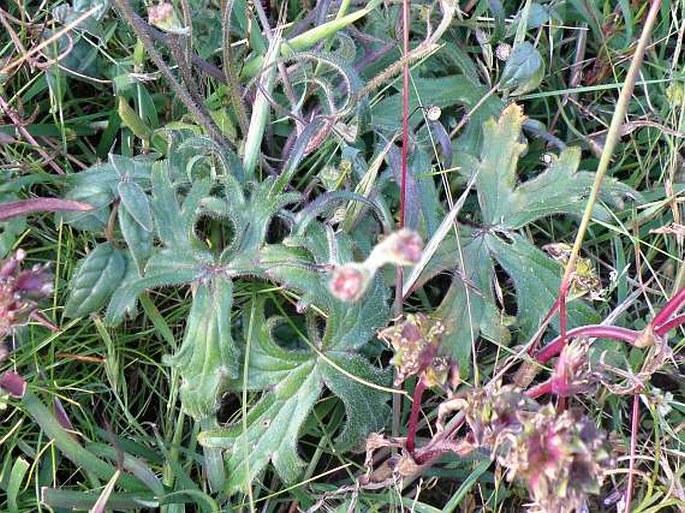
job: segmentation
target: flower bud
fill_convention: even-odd
[[[387,237],[374,248],[367,261],[371,265],[378,268],[388,263],[400,266],[407,266],[414,265],[420,261],[422,253],[423,245],[421,237],[415,232],[411,230],[403,228]]]
[[[338,267],[333,271],[329,284],[329,289],[332,295],[341,300],[347,302],[354,302],[360,299],[367,289],[372,277],[371,273],[362,265],[353,263],[349,263],[345,265]]]

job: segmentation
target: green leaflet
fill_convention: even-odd
[[[462,234],[462,250],[464,258],[463,267],[459,265],[461,261],[455,239],[451,237],[443,244],[452,250],[450,257],[453,265],[458,264],[458,274],[453,280],[444,299],[434,313],[435,318],[440,319],[445,326],[445,333],[443,337],[443,346],[458,363],[462,377],[467,378],[471,367],[471,352],[475,341],[481,332],[487,339],[502,343],[508,341],[508,332],[502,324],[502,315],[495,304],[492,283],[494,276],[493,261],[482,238],[472,238],[472,233]]]
[[[511,54],[508,59],[500,80],[500,90],[513,90],[510,94],[516,96],[524,94],[538,87],[541,83],[544,77],[545,69],[545,64],[539,52],[531,43],[525,41],[520,44],[515,46]]]
[[[413,85],[410,90],[409,107],[410,112],[421,106],[434,106],[442,108],[454,105],[463,105],[469,108],[473,107],[487,92],[487,88],[476,85],[462,74],[438,78],[417,78],[413,80]],[[401,126],[402,99],[400,92],[384,99],[374,106],[372,113],[373,119],[373,126],[377,128],[381,127],[393,130]],[[501,101],[494,97],[487,100],[480,108],[478,112],[483,113],[487,117],[496,115],[501,109]],[[418,123],[423,117],[414,115],[409,122]],[[420,99],[416,95],[417,90],[421,92]]]
[[[80,230],[90,230],[92,231],[104,229],[109,219],[111,210],[110,205],[115,196],[107,185],[93,184],[85,184],[67,192],[64,199],[87,202],[93,206],[93,210],[82,212],[61,212],[56,214],[56,219],[58,223],[62,221]]]
[[[577,148],[569,148],[553,159],[546,171],[525,182],[518,183],[517,167],[519,158],[527,146],[521,142],[522,125],[526,119],[521,108],[513,103],[503,111],[499,119],[487,121],[483,127],[485,141],[478,162],[460,157],[469,176],[477,172],[476,185],[482,220],[482,228],[459,227],[463,264],[454,232],[449,233],[418,283],[422,284],[443,270],[457,267],[457,273],[449,290],[434,315],[446,323],[447,331],[443,342],[460,364],[463,374],[468,374],[471,351],[470,340],[481,332],[487,338],[503,344],[508,338],[503,315],[494,301],[493,284],[495,277],[494,264],[498,262],[514,282],[517,305],[517,327],[522,338],[529,337],[537,328],[543,317],[556,300],[561,277],[558,264],[515,231],[543,217],[558,214],[581,215],[595,174],[578,170],[581,155]],[[640,197],[637,192],[615,180],[607,180],[601,192],[602,200],[617,210],[623,207],[623,196]],[[574,301],[567,306],[570,326],[595,323],[598,317],[591,305],[583,301]],[[606,218],[609,214],[605,207],[598,205],[595,209],[595,217]]]
[[[199,435],[199,441],[204,447],[228,449],[229,490],[245,489],[271,460],[279,476],[286,482],[295,482],[305,464],[297,454],[297,443],[299,432],[325,385],[336,395],[342,399],[346,409],[348,420],[336,443],[346,448],[359,444],[370,431],[381,428],[387,421],[390,412],[387,395],[361,382],[389,385],[390,373],[375,369],[361,356],[346,352],[330,351],[323,354],[308,350],[296,351],[284,349],[273,339],[273,331],[284,319],[274,318],[267,321],[264,312],[264,299],[257,299],[246,310],[245,326],[247,373],[232,383],[237,390],[244,386],[251,390],[268,389],[259,402],[251,407],[245,419],[228,428],[205,431]],[[340,372],[340,368],[357,377],[357,381]],[[360,324],[365,317],[359,316]]]
[[[147,262],[145,273],[142,277],[137,274],[119,284],[108,306],[106,318],[109,323],[116,324],[122,321],[124,316],[136,302],[138,296],[146,290],[160,287],[190,283],[201,277],[203,264],[209,262],[209,257],[200,253],[196,254],[168,249],[156,249]]]
[[[391,414],[391,409],[388,403],[388,394],[375,389],[340,372],[339,367],[362,380],[375,384],[390,386],[392,381],[392,367],[381,370],[373,366],[363,357],[350,353],[329,352],[327,356],[338,368],[327,363],[321,366],[322,379],[329,390],[343,401],[346,412],[346,421],[343,429],[336,440],[336,444],[340,450],[358,448],[368,434],[378,430],[387,425]]]
[[[512,229],[518,229],[545,216],[560,214],[582,215],[586,197],[589,193],[594,179],[594,173],[577,170],[580,164],[580,148],[566,148],[559,156],[551,156],[552,161],[546,170],[528,181],[518,184],[517,175],[518,159],[527,147],[518,140],[525,117],[519,107],[508,107],[498,121],[490,120],[484,126],[485,137],[489,144],[484,145],[481,155],[478,177],[476,181],[480,203],[486,223]],[[639,197],[639,193],[613,179],[607,179],[599,195],[604,202],[617,209],[623,208],[622,196]],[[611,215],[604,206],[597,204],[594,210],[595,218],[609,220]]]
[[[183,382],[180,389],[184,409],[194,418],[198,420],[214,415],[218,398],[228,378],[235,378],[238,374],[238,359],[239,353],[232,340],[231,331],[232,283],[230,279],[216,278],[208,282],[199,284],[195,292],[182,345],[176,354],[165,359],[166,364],[178,368]]]
[[[126,271],[126,260],[123,253],[119,250],[114,248],[111,243],[104,243],[99,245],[80,263],[70,286],[70,294],[65,309],[65,315],[69,317],[80,317],[95,311],[104,305],[118,286]]]
[[[536,331],[546,313],[557,298],[561,279],[561,272],[558,264],[520,235],[512,234],[510,243],[495,235],[486,235],[486,242],[490,252],[514,282],[517,300],[517,324],[524,337],[529,337]],[[570,326],[588,325],[597,323],[599,318],[590,304],[584,301],[572,301],[566,306]],[[558,317],[554,317],[554,325],[558,327]]]
[[[128,180],[124,180],[119,183],[118,188],[119,195],[123,206],[127,211],[145,231],[151,232],[153,228],[152,214],[148,197],[140,186],[135,182]]]
[[[581,215],[594,179],[594,173],[577,171],[580,163],[580,152],[578,148],[568,148],[557,157],[553,155],[551,164],[544,172],[525,182],[518,184],[517,169],[518,161],[526,146],[519,141],[525,116],[519,106],[512,104],[504,110],[498,121],[490,120],[483,127],[485,138],[489,143],[482,148],[476,183],[484,224],[505,229],[518,229],[542,217],[561,213]],[[639,193],[611,178],[604,183],[601,193],[601,199],[616,209],[623,208],[623,196],[640,198]],[[594,208],[596,217],[603,219],[610,218],[606,208],[598,205]]]
[[[152,233],[144,229],[124,208],[119,208],[118,215],[119,226],[139,273],[142,274],[146,263],[153,249],[153,240]]]
[[[300,429],[321,392],[319,372],[313,361],[309,361],[291,372],[285,380],[277,384],[273,392],[265,395],[257,404],[251,406],[246,421],[248,427],[245,431],[240,423],[228,429],[221,429],[203,432],[198,435],[198,440],[204,447],[228,448],[227,468],[229,472],[228,485],[230,490],[246,489],[271,460],[279,476],[286,482],[294,482],[298,477],[305,464],[297,455],[297,442]]]

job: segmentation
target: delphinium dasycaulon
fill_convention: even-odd
[[[411,230],[391,231],[387,210],[354,193],[329,193],[302,209],[289,208],[300,201],[300,195],[287,186],[305,151],[307,137],[294,148],[280,176],[247,182],[238,158],[219,151],[208,138],[194,137],[181,141],[172,136],[167,158],[110,156],[108,161],[68,178],[68,200],[89,200],[92,211],[59,214],[58,220],[93,235],[94,244],[79,263],[72,278],[64,313],[69,318],[83,317],[103,309],[106,322],[116,324],[136,315],[138,298],[153,288],[185,287],[193,296],[181,346],[163,361],[179,371],[181,407],[200,425],[199,441],[204,451],[204,467],[212,491],[223,494],[246,489],[270,462],[283,482],[294,482],[305,466],[297,451],[299,432],[325,387],[342,401],[347,417],[334,442],[341,449],[362,448],[366,435],[384,427],[390,415],[389,392],[391,370],[377,368],[359,350],[390,322],[390,282],[378,269],[386,264],[412,265],[421,257],[422,240]],[[368,236],[379,242],[365,251],[350,236],[317,219],[333,203],[361,201],[378,221]],[[243,391],[262,392],[243,420],[224,428],[216,422],[217,409],[224,394]],[[283,295],[253,293],[240,309],[233,308],[233,290],[239,281],[278,284]],[[294,303],[294,316],[301,315],[303,328],[297,339],[283,340],[279,330],[289,319],[273,313],[278,303]],[[360,272],[357,290],[335,285],[350,268]],[[280,237],[272,225],[282,227]]]

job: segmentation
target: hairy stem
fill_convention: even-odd
[[[228,91],[229,99],[238,119],[239,125],[243,135],[247,134],[249,123],[247,113],[241,97],[241,88],[232,58],[230,34],[231,32],[231,16],[235,0],[225,0],[222,12],[222,33],[223,41],[222,45],[223,55],[223,68]]]
[[[156,49],[152,40],[144,25],[140,22],[140,18],[136,16],[128,0],[114,0],[115,5],[123,17],[131,27],[136,35],[142,42],[151,59],[169,82],[173,90],[197,120],[205,129],[211,138],[215,140],[218,144],[227,150],[233,149],[234,145],[224,137],[219,128],[210,116],[202,102],[198,103],[194,102],[189,92],[176,78],[168,66],[164,61],[159,51]]]

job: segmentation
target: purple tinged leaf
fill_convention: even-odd
[[[20,375],[12,371],[8,371],[0,375],[0,388],[13,397],[17,398],[21,398],[24,396],[26,389],[26,382]]]
[[[443,124],[438,120],[429,120],[428,126],[432,135],[437,143],[442,154],[442,165],[444,169],[449,169],[452,165],[453,156],[452,145],[449,135]]]
[[[419,221],[420,201],[417,181],[414,175],[415,169],[411,165],[406,176],[405,203],[405,226],[412,229],[417,229]],[[399,151],[395,146],[391,146],[388,157],[388,161],[394,177],[398,185],[401,181],[401,156]]]
[[[55,396],[53,399],[53,404],[55,415],[59,423],[65,430],[69,431],[74,432],[75,430],[59,398]]]
[[[0,203],[0,221],[5,221],[14,218],[24,216],[30,213],[38,212],[75,211],[89,211],[94,208],[88,203],[52,198],[34,198],[32,199]]]

